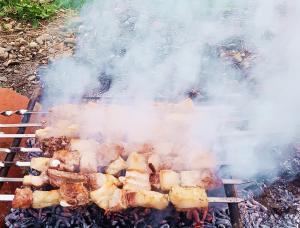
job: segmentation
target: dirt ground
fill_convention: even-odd
[[[44,65],[48,64],[51,60],[65,56],[72,55],[75,44],[75,35],[73,21],[74,17],[76,20],[76,14],[70,10],[60,10],[56,17],[50,21],[40,22],[39,28],[33,28],[31,24],[23,22],[16,21],[9,18],[0,18],[0,87],[5,88],[10,88],[26,96],[30,96],[35,88],[39,86],[39,80],[38,69]]]

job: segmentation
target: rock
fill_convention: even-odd
[[[0,76],[0,82],[7,82],[8,81],[7,77],[4,76]]]
[[[4,24],[1,26],[5,29],[3,30],[8,30],[8,31],[12,30],[13,24],[11,23],[7,23],[9,24]]]
[[[4,48],[0,47],[0,59],[4,60],[5,59],[7,58],[9,54],[8,53]]]
[[[71,44],[75,45],[76,43],[76,42],[75,38],[67,38],[63,41],[67,44]]]
[[[16,41],[21,45],[19,46],[26,45],[28,44],[26,40],[22,38],[18,38]]]
[[[32,75],[27,78],[29,79],[27,80],[32,81],[36,79],[36,76],[34,75]]]
[[[9,60],[3,63],[3,65],[7,67],[11,65],[19,64],[19,61],[10,59]]]
[[[14,54],[9,54],[9,59],[15,59],[17,56]]]
[[[42,35],[36,38],[37,43],[41,45],[42,44],[46,41],[50,40],[51,38],[52,37],[48,34],[42,34]]]
[[[9,51],[13,50],[13,46],[9,45],[5,48],[6,53],[7,52],[11,52]]]
[[[14,70],[13,72],[17,74],[21,73],[20,72],[19,70]]]
[[[29,42],[29,47],[32,48],[37,48],[38,46],[39,45],[35,42],[31,42],[30,44]]]

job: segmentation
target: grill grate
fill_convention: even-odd
[[[18,110],[14,111],[4,111],[0,112],[0,115],[6,116],[17,115],[23,115],[21,123],[17,124],[0,124],[0,128],[13,128],[17,126],[18,130],[16,134],[0,134],[0,139],[9,137],[14,139],[13,140],[10,148],[0,148],[0,152],[8,153],[5,158],[1,163],[0,170],[0,189],[1,191],[4,182],[11,182],[22,181],[22,178],[8,178],[7,176],[11,166],[14,165],[19,165],[14,160],[16,153],[22,152],[26,153],[40,150],[37,148],[28,148],[20,147],[21,142],[23,138],[28,138],[35,137],[35,134],[25,134],[27,127],[41,127],[44,125],[37,123],[31,124],[29,122],[32,114],[45,114],[49,112],[37,112],[33,111],[36,104],[39,100],[40,96],[40,92],[38,89],[33,95],[28,104],[27,109]],[[242,228],[243,226],[241,220],[238,203],[228,203],[229,215],[230,215],[231,223],[233,228]],[[230,198],[232,197],[237,198],[237,194],[235,184],[241,184],[246,182],[244,181],[232,179],[227,179],[223,183],[226,197]],[[89,100],[98,100],[102,97],[97,96],[92,97],[84,97],[84,99]],[[11,194],[6,196],[11,200]]]

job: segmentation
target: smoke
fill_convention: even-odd
[[[78,35],[76,53],[74,57],[55,61],[43,74],[46,98],[45,104],[54,104],[78,102],[85,93],[99,87],[99,78],[104,75],[112,78],[112,87],[106,94],[110,99],[105,102],[127,104],[129,108],[119,119],[119,123],[115,130],[126,130],[126,134],[139,140],[153,138],[153,131],[149,130],[159,116],[147,105],[163,98],[166,101],[181,101],[185,95],[185,91],[198,88],[205,99],[205,104],[201,103],[188,121],[184,122],[185,130],[176,135],[176,139],[192,147],[200,147],[204,150],[212,150],[219,158],[233,163],[234,174],[247,177],[277,166],[276,153],[274,148],[279,149],[294,141],[299,132],[300,91],[297,87],[300,82],[298,58],[300,34],[297,30],[297,24],[300,18],[299,10],[300,4],[295,1],[257,0],[248,0],[236,2],[224,0],[185,1],[181,0],[98,0],[87,4],[81,11],[82,24]],[[219,52],[224,47],[234,47],[238,49],[246,49],[252,54],[251,67],[238,68],[220,58]],[[99,112],[86,113],[86,126],[102,125]],[[247,121],[247,129],[242,129],[236,121]],[[191,150],[189,155],[198,152]]]

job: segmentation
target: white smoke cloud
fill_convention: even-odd
[[[210,1],[184,0],[98,0],[87,4],[80,13],[83,21],[78,39],[76,54],[73,59],[59,60],[45,72],[44,79],[47,86],[46,92],[50,101],[65,102],[77,101],[88,90],[98,85],[97,79],[103,73],[112,77],[112,86],[107,95],[111,97],[110,102],[122,102],[135,104],[135,110],[129,114],[124,126],[134,131],[135,127],[141,130],[154,118],[155,114],[145,110],[143,104],[163,97],[167,100],[178,100],[184,97],[184,92],[192,88],[200,88],[200,92],[206,95],[206,105],[220,107],[211,111],[202,111],[201,116],[194,116],[183,137],[190,145],[202,143],[204,147],[213,147],[221,158],[234,163],[233,169],[237,175],[244,176],[254,175],[268,168],[276,168],[274,146],[281,147],[294,140],[299,132],[300,91],[297,87],[300,82],[298,58],[300,34],[297,30],[297,24],[300,18],[299,4],[295,1],[249,0],[235,2],[224,0]],[[230,66],[218,57],[216,48],[225,43],[239,39],[243,40],[249,51],[254,53],[256,57],[246,76],[241,71]],[[247,120],[249,130],[241,132],[235,124],[228,124],[228,119]],[[238,137],[220,137],[220,135],[230,135],[233,131]],[[240,136],[242,132],[252,136]],[[93,116],[93,121],[98,117]]]

